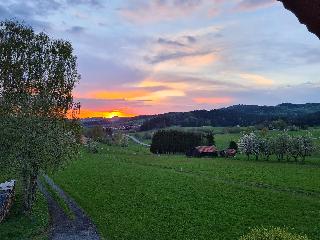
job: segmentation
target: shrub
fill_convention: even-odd
[[[126,147],[128,146],[128,137],[125,135],[121,133],[114,133],[112,137],[113,141],[113,144],[117,146]]]
[[[86,146],[88,151],[88,152],[93,153],[97,153],[99,152],[98,147],[98,143],[95,141],[91,139],[89,139]]]
[[[266,228],[262,227],[264,228],[255,228],[250,231],[247,235],[240,237],[240,240],[309,240],[307,236],[304,236],[296,234],[291,233],[286,229],[285,228],[273,227]]]
[[[229,145],[229,149],[234,149],[234,150],[238,151],[238,144],[234,141],[230,141]]]

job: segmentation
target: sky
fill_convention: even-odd
[[[301,25],[295,16],[284,8],[281,3],[273,0],[5,0],[0,0],[0,19],[15,19],[24,21],[38,31],[43,31],[52,37],[70,41],[78,58],[78,68],[82,78],[74,91],[75,101],[81,102],[81,117],[97,117],[130,116],[205,109],[209,110],[236,104],[274,105],[285,102],[299,103],[320,102],[320,40]]]

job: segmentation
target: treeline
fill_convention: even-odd
[[[159,130],[153,135],[152,142],[150,149],[151,152],[155,154],[166,154],[185,153],[193,148],[197,146],[204,145],[214,145],[214,135],[211,133],[207,133],[205,134],[201,133],[172,130]]]
[[[265,160],[270,160],[271,156],[275,158],[279,161],[288,161],[293,160],[296,162],[300,161],[302,162],[316,150],[313,138],[310,133],[306,135],[302,136],[292,136],[288,134],[289,133],[285,131],[281,133],[274,136],[260,136],[254,133],[245,134],[239,139],[238,144],[239,149],[241,153],[246,155],[249,160],[252,155],[257,160],[262,157]]]
[[[291,104],[287,103],[274,106],[239,105],[237,105],[226,108],[217,109],[209,111],[203,110],[189,112],[173,113],[168,113],[155,116],[145,121],[142,125],[140,129],[142,131],[157,129],[178,125],[184,127],[215,126],[227,127],[228,126],[252,126],[260,124],[265,124],[267,125],[272,122],[281,119],[288,125],[295,125],[300,127],[320,125],[320,104],[316,103],[300,104]]]
[[[97,152],[98,143],[101,143],[106,144],[110,146],[114,145],[115,146],[119,146],[124,147],[128,146],[128,137],[124,134],[118,131],[115,131],[110,128],[106,128],[101,126],[95,126],[91,128],[84,128],[83,130],[83,134],[87,139],[88,137],[87,146],[90,152]]]

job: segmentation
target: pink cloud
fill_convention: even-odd
[[[233,102],[233,99],[230,97],[218,97],[208,98],[201,97],[197,98],[194,98],[193,101],[200,104],[229,104]]]
[[[275,2],[276,4],[276,0],[242,0],[235,6],[234,10],[239,11],[250,11],[258,9],[272,6]]]

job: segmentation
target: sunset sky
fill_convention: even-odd
[[[82,103],[82,117],[105,116],[132,116],[142,114],[152,114],[173,111],[187,111],[197,109],[210,109],[237,104],[275,105],[284,102],[302,103],[309,102],[320,102],[320,40],[314,35],[308,32],[305,26],[300,24],[292,13],[284,9],[281,3],[271,0],[7,0],[0,2],[0,19],[15,18],[31,25],[38,31],[44,31],[54,38],[61,38],[71,41],[78,57],[79,70],[82,78],[74,93],[76,100]]]

